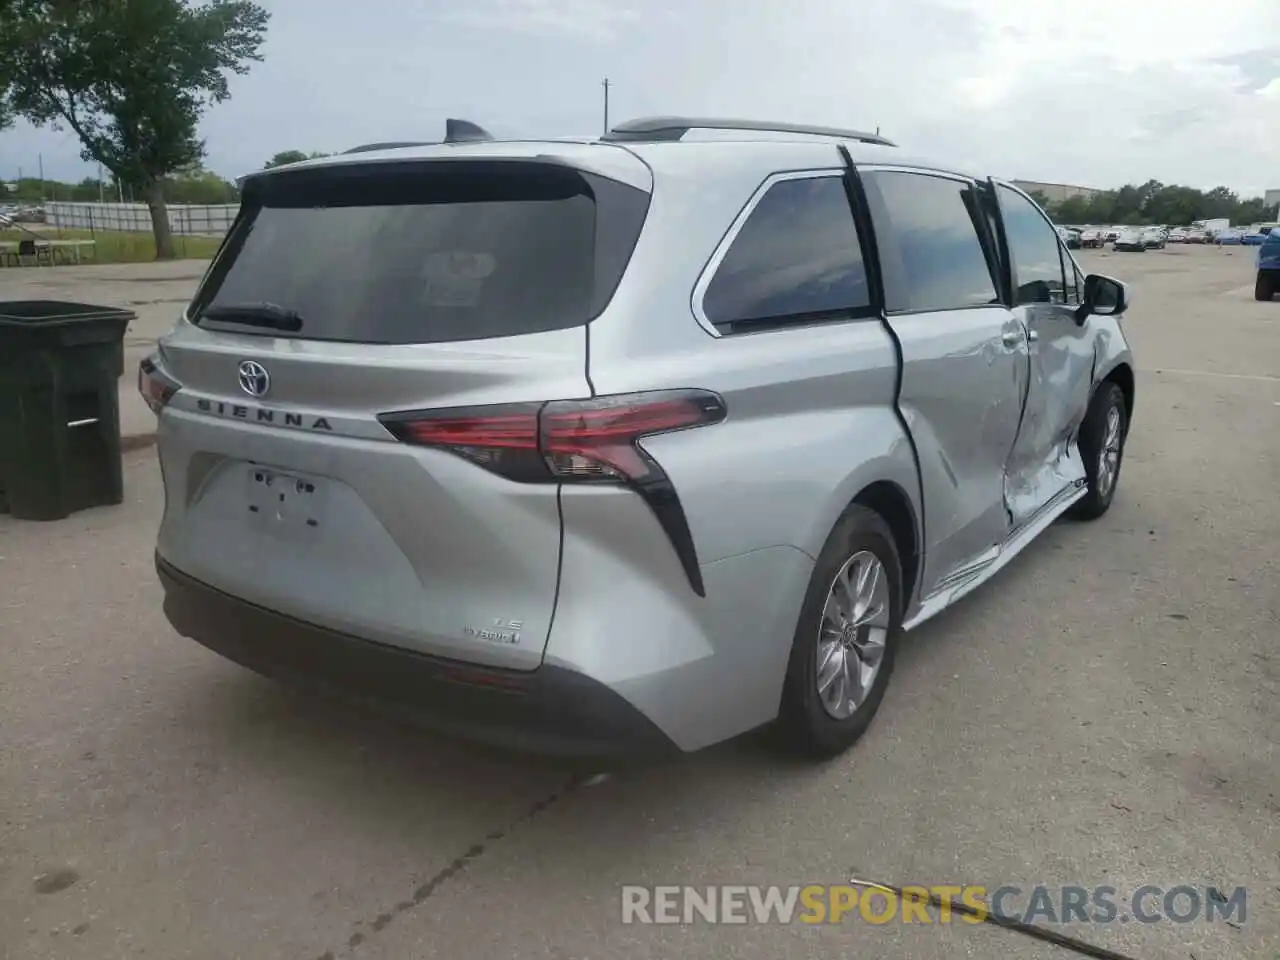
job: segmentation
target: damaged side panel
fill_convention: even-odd
[[[1085,469],[1075,438],[1090,401],[1096,363],[1095,337],[1089,326],[1076,323],[1073,307],[1055,304],[1032,304],[1018,309],[1027,334],[1028,384],[1021,425],[1006,468],[1004,498],[1014,530],[1024,525],[1068,488],[1085,481]]]

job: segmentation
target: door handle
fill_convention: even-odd
[[[1004,346],[1011,349],[1017,347],[1020,343],[1022,338],[1020,332],[1016,330],[1008,330],[1002,333],[1001,339]]]

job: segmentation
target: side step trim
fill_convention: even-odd
[[[1073,485],[1067,487],[1047,503],[1041,511],[1021,527],[1014,529],[1000,546],[995,557],[961,578],[958,582],[953,578],[923,601],[916,613],[903,624],[903,630],[913,630],[989,580],[1009,563],[1041,533],[1073,505],[1087,494],[1087,487]]]

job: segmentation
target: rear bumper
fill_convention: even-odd
[[[659,756],[679,752],[675,744],[641,712],[611,689],[575,671],[546,665],[532,671],[503,671],[437,658],[343,634],[287,617],[227,595],[182,573],[157,554],[154,562],[165,593],[164,612],[176,631],[235,662],[265,676],[362,701],[439,730],[509,748],[578,759],[608,759]]]

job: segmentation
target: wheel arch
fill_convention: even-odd
[[[1125,411],[1127,420],[1132,422],[1136,393],[1136,383],[1133,369],[1128,363],[1122,361],[1110,369],[1099,381],[1099,385],[1104,382],[1114,383],[1121,389],[1125,402]]]
[[[849,506],[858,505],[871,510],[883,519],[892,533],[902,567],[902,602],[904,615],[914,598],[922,561],[922,529],[915,506],[906,491],[896,482],[889,480],[877,480],[867,485],[851,500]]]

